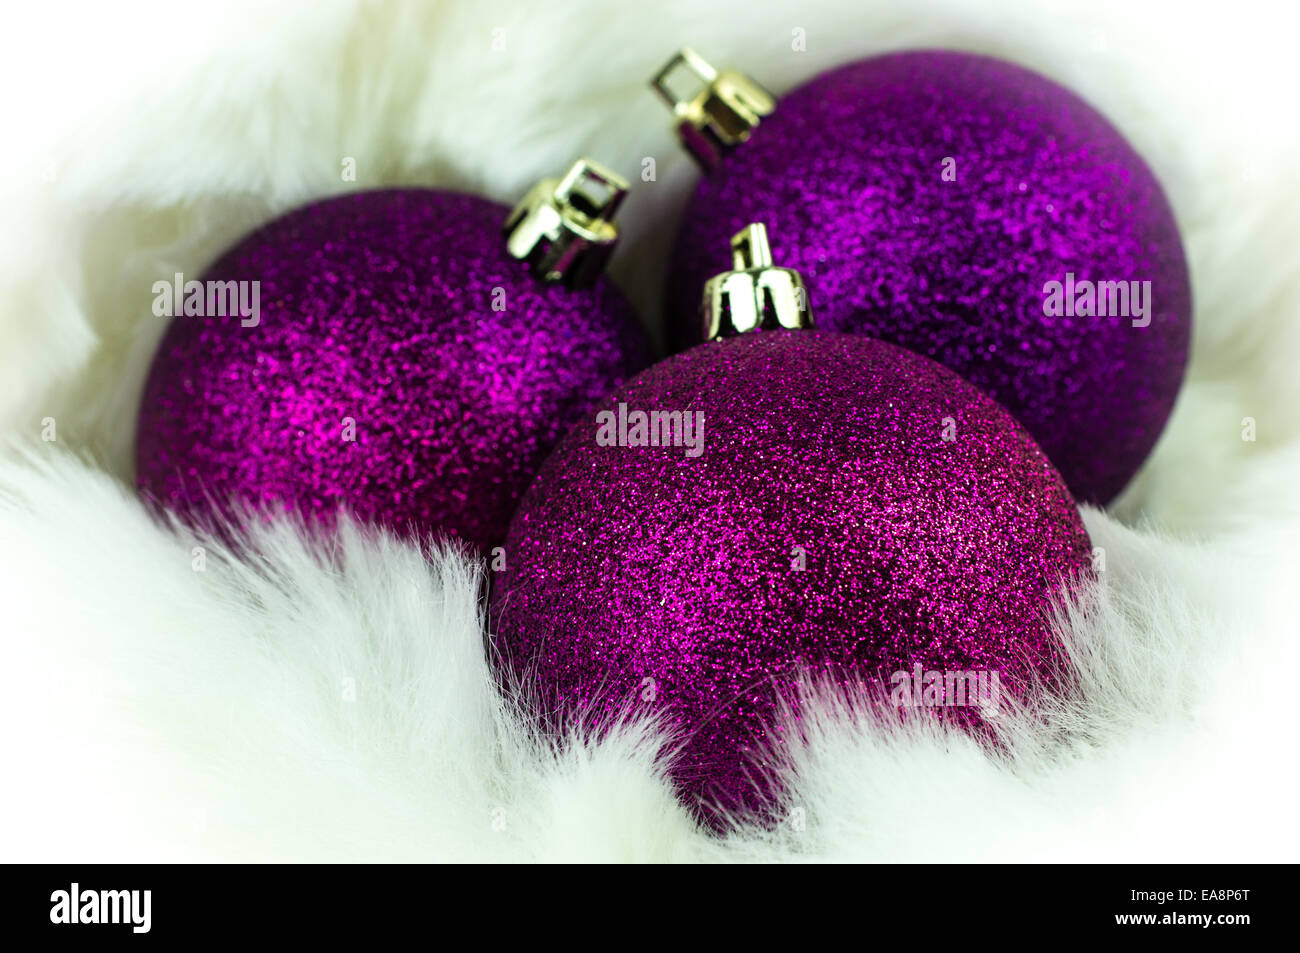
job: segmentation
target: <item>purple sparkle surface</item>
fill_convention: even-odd
[[[818,327],[881,337],[950,366],[1007,407],[1041,444],[1080,500],[1105,503],[1119,492],[1148,456],[1171,412],[1190,346],[1191,300],[1186,264],[1175,220],[1160,186],[1143,160],[1102,116],[1067,89],[1009,63],[964,53],[928,51],[879,56],[827,72],[787,95],[718,172],[702,181],[686,213],[670,273],[668,300],[672,336],[681,347],[699,341],[697,310],[702,283],[723,267],[729,237],[751,221],[767,224],[776,263],[800,270],[808,286]],[[1047,317],[1043,311],[1046,282],[1064,280],[1068,271],[1081,281],[1152,281],[1150,325],[1135,328],[1128,317]]]
[[[238,503],[329,519],[339,506],[397,530],[445,534],[484,548],[500,541],[519,498],[545,456],[572,423],[617,384],[647,364],[648,348],[629,306],[606,279],[579,293],[541,284],[505,252],[501,229],[508,209],[479,197],[436,190],[383,190],[328,199],[280,217],[243,240],[210,268],[203,279],[260,282],[260,323],[245,328],[238,317],[178,316],[159,347],[144,393],[137,444],[138,483],[145,495],[184,514],[203,515]]]
[[[997,671],[1004,690],[1024,700],[1032,676],[1057,677],[1061,650],[1046,622],[1050,595],[1088,570],[1090,544],[1068,490],[1044,454],[1008,413],[961,378],[932,361],[866,337],[823,331],[771,331],[701,345],[651,368],[602,403],[604,409],[703,413],[703,452],[693,458],[684,446],[601,446],[596,414],[588,415],[559,445],[520,504],[506,541],[507,568],[494,587],[491,605],[496,644],[557,732],[583,711],[601,717],[646,707],[663,713],[687,740],[672,770],[688,802],[745,811],[759,807],[766,792],[748,773],[779,740],[770,730],[777,695],[799,672],[885,683],[899,670]]]

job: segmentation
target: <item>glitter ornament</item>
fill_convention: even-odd
[[[618,236],[612,220],[627,183],[589,160],[581,160],[563,180],[544,180],[514,211],[480,197],[443,190],[410,189],[369,191],[323,200],[280,217],[238,243],[187,289],[177,275],[176,317],[161,343],[144,392],[137,445],[138,484],[146,496],[187,516],[228,515],[245,506],[329,518],[340,507],[396,530],[447,535],[485,549],[500,542],[515,505],[545,456],[572,423],[617,384],[648,364],[648,346],[628,304],[599,272]],[[247,292],[228,308],[213,289]]]
[[[1189,349],[1192,298],[1178,228],[1161,187],[1143,160],[1109,122],[1073,93],[1027,70],[992,58],[948,51],[905,52],[867,59],[826,72],[776,101],[751,80],[730,70],[719,73],[687,49],[666,66],[653,85],[674,107],[682,141],[707,171],[687,209],[669,273],[670,335],[680,347],[702,340],[693,307],[701,282],[710,274],[714,248],[748,221],[763,221],[773,231],[778,259],[801,272],[817,302],[819,328],[869,335],[907,348],[950,367],[1007,407],[1040,443],[1079,499],[1104,504],[1123,488],[1153,448],[1174,404]],[[695,73],[697,93],[673,94],[683,68]]]
[[[1044,454],[1006,411],[957,375],[924,357],[863,336],[807,329],[809,305],[796,273],[770,267],[762,230],[750,227],[733,241],[737,270],[718,277],[705,289],[706,317],[721,337],[657,364],[608,397],[561,442],[522,501],[506,541],[507,566],[491,594],[495,645],[556,734],[629,711],[659,712],[684,742],[671,768],[683,797],[717,825],[732,813],[761,812],[771,796],[761,768],[783,741],[772,729],[777,703],[803,674],[841,685],[877,685],[892,699],[901,673],[981,673],[1008,696],[1030,702],[1035,681],[1057,679],[1063,657],[1047,622],[1050,597],[1088,571],[1090,545],[1069,492]],[[928,703],[956,705],[955,692]]]

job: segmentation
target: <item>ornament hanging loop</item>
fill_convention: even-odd
[[[701,315],[705,341],[757,330],[811,328],[814,324],[805,284],[796,270],[774,266],[765,225],[753,222],[731,238],[733,270],[719,274],[706,283],[701,304]]]
[[[535,185],[507,217],[504,226],[508,253],[515,258],[524,261],[541,280],[574,288],[589,287],[602,272],[618,241],[618,228],[612,220],[628,191],[628,181],[590,158],[582,158],[573,164],[562,179],[548,178]]]
[[[775,98],[747,75],[734,70],[718,71],[689,47],[681,49],[652,79],[650,85],[672,109],[677,120],[676,130],[680,141],[706,172],[715,169],[728,154],[747,139],[763,117],[771,114],[775,107]],[[686,97],[679,97],[669,88],[668,79],[680,68],[685,68],[700,84],[696,92]]]

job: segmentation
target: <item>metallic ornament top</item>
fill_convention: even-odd
[[[732,70],[717,71],[691,48],[682,48],[651,81],[651,86],[672,107],[677,118],[677,133],[683,145],[705,170],[716,168],[729,153],[746,140],[762,118],[772,112],[775,102],[771,94],[745,74]],[[689,96],[679,96],[670,89],[669,78],[682,66],[701,84]]]
[[[615,234],[607,218],[616,201],[600,205],[587,200],[593,163],[583,161],[563,181],[532,192],[521,213],[480,197],[443,190],[399,189],[361,192],[329,198],[285,214],[244,238],[209,268],[198,288],[245,287],[255,290],[261,309],[254,320],[190,309],[175,316],[161,342],[143,394],[137,442],[137,481],[145,496],[197,522],[255,507],[330,522],[339,507],[401,533],[446,535],[485,550],[500,543],[518,499],[557,440],[614,386],[648,364],[649,347],[629,305],[605,277],[578,291],[564,286],[590,281],[590,266],[606,254]],[[597,176],[621,189],[618,178],[602,172]]]
[[[800,679],[825,680],[878,706],[888,718],[932,717],[983,732],[997,709],[1014,701],[1032,706],[1037,687],[1059,681],[1067,661],[1048,620],[1051,598],[1089,572],[1090,542],[1068,491],[1042,451],[1002,408],[950,371],[921,356],[863,336],[816,330],[755,330],[700,345],[650,368],[607,398],[563,439],[523,498],[505,543],[506,567],[492,590],[490,616],[504,664],[557,737],[637,711],[656,712],[681,744],[672,754],[672,775],[686,801],[716,828],[736,814],[767,814],[773,805],[772,771],[790,740],[774,727],[781,699],[799,706]],[[971,679],[991,690],[970,693]]]
[[[794,270],[774,266],[765,225],[754,222],[732,237],[733,270],[717,275],[706,283],[701,308],[705,341],[754,330],[783,328],[791,330],[813,327],[813,319],[802,277]]]
[[[1191,291],[1178,226],[1159,183],[1141,157],[1106,119],[1072,92],[1032,72],[996,59],[959,52],[925,51],[881,55],[828,71],[794,90],[712,171],[703,177],[687,209],[668,272],[666,303],[670,337],[679,349],[702,340],[696,309],[700,286],[712,275],[718,246],[750,222],[764,222],[771,231],[775,260],[801,273],[816,304],[818,327],[878,337],[948,365],[1009,409],[1044,448],[1079,499],[1104,504],[1118,494],[1154,447],[1175,402],[1187,358],[1192,322]]]
[[[575,163],[562,179],[546,179],[539,182],[511,212],[504,225],[508,250],[511,255],[526,262],[542,280],[562,282],[568,288],[588,288],[603,271],[620,235],[613,219],[628,191],[627,181],[593,160],[585,158]]]

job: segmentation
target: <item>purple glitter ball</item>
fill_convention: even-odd
[[[1049,597],[1087,572],[1091,546],[1070,495],[1046,456],[1008,413],[955,374],[927,359],[870,338],[820,331],[752,332],[694,348],[649,369],[606,400],[562,441],[521,503],[506,541],[507,567],[493,591],[491,616],[502,657],[555,732],[645,705],[662,713],[686,741],[672,768],[683,795],[712,819],[759,809],[770,793],[754,770],[781,741],[770,728],[778,697],[802,673],[841,684],[882,683],[888,696],[895,672],[997,672],[1001,691],[1028,701],[1034,677],[1059,678],[1061,653],[1047,622]],[[639,431],[637,412],[679,414],[653,419]],[[658,444],[640,446],[641,432]]]
[[[1076,95],[1036,74],[996,59],[954,52],[907,52],[864,60],[826,73],[786,95],[718,171],[702,180],[686,214],[670,273],[669,312],[678,318],[671,332],[680,347],[700,341],[696,310],[702,283],[716,271],[716,250],[750,221],[768,225],[775,259],[801,273],[817,306],[818,327],[864,334],[906,347],[951,367],[1008,408],[1040,443],[1079,499],[1104,504],[1123,488],[1153,448],[1174,404],[1190,345],[1191,299],[1185,259],[1172,210],[1151,170],[1111,124]],[[1093,285],[1092,311],[1099,312],[1098,284],[1123,281],[1100,289],[1108,314],[1087,314],[1085,282]],[[1053,303],[1047,283],[1071,280],[1076,284]]]
[[[648,347],[627,303],[605,278],[584,292],[542,285],[505,252],[502,227],[509,209],[476,196],[436,190],[384,190],[327,199],[278,218],[233,247],[204,276],[208,282],[258,282],[256,317],[177,316],[161,343],[144,392],[137,445],[138,484],[147,496],[184,514],[230,513],[234,504],[298,512],[312,521],[341,507],[401,532],[436,532],[485,548],[500,542],[518,499],[553,445],[600,397],[648,363]]]

